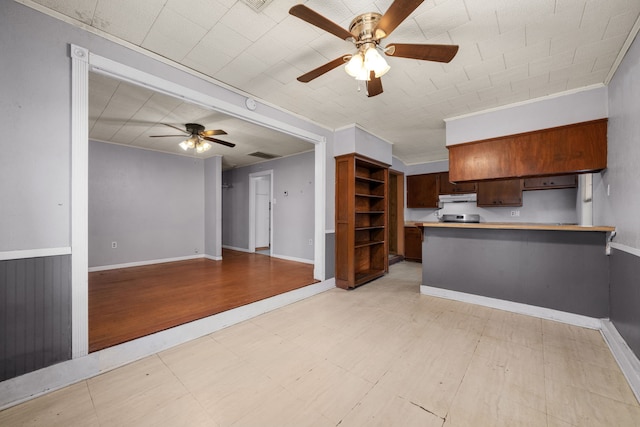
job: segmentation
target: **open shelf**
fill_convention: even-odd
[[[388,165],[354,154],[336,156],[336,285],[343,288],[353,288],[383,275],[388,271],[387,208]]]

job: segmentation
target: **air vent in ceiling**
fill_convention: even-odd
[[[261,158],[264,159],[272,159],[277,158],[282,156],[278,155],[267,153],[257,151],[249,154],[248,155]]]
[[[258,12],[262,11],[265,7],[273,1],[274,0],[243,0],[243,2],[253,9]]]

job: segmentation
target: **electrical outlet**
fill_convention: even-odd
[[[116,243],[115,241],[111,243],[111,247],[114,249],[117,248],[117,241]]]
[[[308,245],[311,246],[313,245],[313,240],[311,239],[308,240]]]
[[[520,215],[520,211],[518,210],[512,210],[511,212],[511,216],[514,217],[519,217]]]

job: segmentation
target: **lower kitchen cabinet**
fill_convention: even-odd
[[[405,259],[408,260],[422,262],[422,247],[423,233],[421,228],[414,226],[408,226],[404,228],[405,246]]]

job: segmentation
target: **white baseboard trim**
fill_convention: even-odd
[[[305,259],[283,255],[273,254],[272,252],[271,257],[275,258],[292,261],[309,264],[313,265],[315,263],[314,260]]]
[[[204,258],[216,261],[221,261],[223,259],[222,256],[214,256],[205,254],[204,257]]]
[[[243,248],[226,245],[222,245],[222,248],[231,250],[249,253],[255,253],[255,251],[252,251],[246,248]]]
[[[68,255],[72,253],[71,247],[59,247],[55,248],[31,249],[28,250],[0,251],[0,261],[21,259],[43,257],[55,256],[62,255]]]
[[[622,244],[614,242],[611,242],[611,247],[618,250],[623,251],[636,256],[640,257],[640,249],[635,248]]]
[[[619,333],[612,322],[607,319],[602,319],[602,325],[601,332],[619,366],[628,382],[637,399],[640,403],[640,361],[629,347],[624,339]]]
[[[420,290],[421,294],[470,303],[520,314],[532,316],[596,330],[600,331],[638,401],[640,401],[640,361],[626,343],[613,324],[609,319],[599,319],[551,309],[503,300],[421,285]]]
[[[0,410],[10,407],[47,393],[95,376],[191,340],[196,339],[224,328],[326,291],[335,288],[334,278],[298,289],[179,326],[67,361],[2,382],[0,389]]]
[[[314,265],[316,261],[307,259],[288,256],[271,253],[270,257],[286,260],[292,261]],[[257,253],[248,249],[244,248],[235,247],[226,245],[221,246],[226,249],[249,253]]]
[[[421,294],[475,304],[502,310],[536,317],[588,328],[597,330],[601,329],[601,320],[587,316],[551,309],[520,303],[454,291],[424,285],[420,285],[420,290]]]
[[[194,255],[162,259],[151,260],[134,262],[118,264],[103,266],[89,267],[88,271],[91,272],[103,271],[116,269],[141,266],[171,262],[181,261],[202,258],[207,256],[200,254],[196,254]]]

